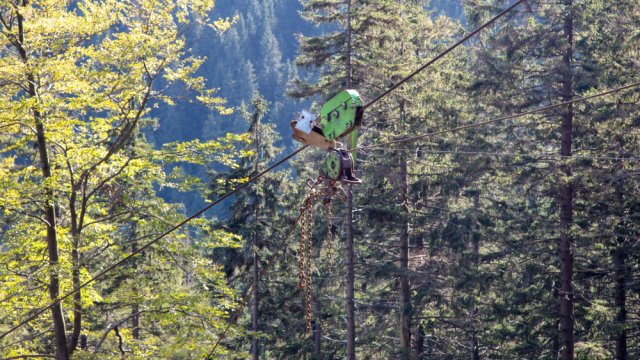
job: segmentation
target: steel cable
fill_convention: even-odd
[[[631,89],[640,86],[640,82],[637,82],[608,90],[585,97],[573,99],[569,101],[559,103],[546,106],[536,109],[528,111],[500,117],[489,120],[460,126],[414,136],[399,138],[394,140],[376,144],[358,147],[348,150],[351,151],[357,151],[369,149],[373,149],[386,147],[389,145],[415,141],[438,135],[442,135],[447,133],[481,126],[500,122],[525,116],[540,113],[549,110],[593,99],[599,97]]]
[[[309,146],[304,145],[251,178],[246,182],[221,196],[216,200],[204,208],[175,225],[171,228],[120,260],[101,271],[97,274],[77,287],[60,297],[47,306],[40,309],[30,316],[25,320],[14,326],[0,335],[0,340],[36,318],[46,311],[90,284],[99,279],[109,272],[131,259],[179,228],[185,225],[192,220],[236,193],[245,188],[266,174],[295,156]]]
[[[236,193],[245,188],[255,181],[285,162],[294,157],[299,153],[306,149],[309,145],[304,145],[253,177],[243,184],[226,193],[204,208],[180,222],[159,236],[155,238],[122,259],[101,271],[96,275],[54,301],[49,305],[37,311],[26,319],[0,335],[0,340],[36,318],[59,303],[102,277],[109,272],[131,259],[176,230]],[[367,108],[383,98],[409,80],[477,34],[503,16],[511,11],[526,0],[519,0],[476,29],[465,36],[432,59],[424,65],[414,71],[369,102],[363,106],[363,110]],[[214,351],[219,344],[219,340],[214,347]],[[228,325],[223,334],[228,330]]]

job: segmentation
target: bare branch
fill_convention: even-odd
[[[153,312],[153,310],[141,310],[131,314],[115,324],[110,324],[98,342],[93,352],[94,355],[97,354],[110,331],[115,330],[116,334],[119,338],[119,345],[121,352],[123,352],[122,347],[122,339],[118,332],[117,328],[122,325],[127,321],[134,317],[146,312]]]
[[[134,158],[128,158],[124,164],[114,173],[100,181],[98,185],[86,195],[86,191],[87,177],[83,178],[84,182],[82,192],[81,210],[79,218],[78,227],[78,231],[82,230],[89,199],[98,191],[102,188],[110,181],[123,172],[129,164]]]
[[[133,213],[132,211],[128,210],[122,212],[103,217],[89,222],[83,225],[83,228],[95,224],[111,220],[118,217],[128,214]]]

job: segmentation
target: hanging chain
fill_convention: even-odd
[[[307,233],[306,228],[307,221],[306,220],[307,211],[305,205],[301,210],[302,214],[301,214],[300,237],[299,250],[298,255],[299,253],[299,279],[298,288],[304,289],[306,285],[306,279],[304,266],[305,262],[305,242],[306,244],[305,238]]]
[[[307,183],[312,190],[304,200],[301,209],[300,241],[299,246],[299,277],[298,288],[304,291],[305,297],[306,328],[307,334],[311,334],[312,306],[312,256],[313,246],[312,242],[313,226],[313,208],[320,198],[325,203],[327,218],[327,238],[329,269],[329,275],[333,270],[333,242],[332,221],[333,217],[332,210],[332,199],[334,195],[344,195],[339,192],[340,188],[336,186],[335,182],[330,182],[321,190],[314,189],[318,184],[322,183],[324,179],[320,177],[314,181],[308,179]]]
[[[298,288],[305,291],[305,302],[306,328],[307,334],[311,334],[311,303],[312,299],[311,295],[312,277],[312,253],[313,207],[317,200],[321,196],[321,192],[314,189],[320,182],[320,178],[314,182],[307,182],[312,190],[305,199],[301,208],[300,245],[299,246],[299,279]]]
[[[306,272],[306,328],[307,334],[311,334],[311,303],[312,299],[311,296],[312,276],[311,272],[312,246],[312,235],[313,213],[313,203],[316,197],[314,197],[308,206],[307,215],[307,228],[308,232],[307,237],[307,241]]]
[[[333,217],[332,208],[332,199],[328,199],[325,205],[326,212],[327,216],[326,220],[327,224],[327,251],[328,265],[328,269],[327,278],[331,277],[333,270],[333,236],[332,221]]]

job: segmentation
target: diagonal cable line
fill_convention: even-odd
[[[363,106],[363,110],[369,107],[393,91],[436,62],[477,34],[514,9],[526,0],[518,0],[507,8],[506,8],[488,21],[466,35],[458,41],[443,51],[426,63],[380,94],[372,100]]]
[[[389,145],[415,141],[452,132],[456,132],[462,130],[500,122],[525,116],[539,113],[569,105],[576,103],[583,102],[599,97],[635,88],[640,86],[640,81],[622,86],[584,97],[572,99],[572,100],[546,106],[536,109],[528,111],[500,117],[493,119],[446,129],[414,136],[400,138],[382,143],[358,147],[349,150],[351,151],[356,151],[386,147]]]
[[[100,279],[106,274],[142,252],[179,228],[185,225],[192,220],[236,193],[245,188],[266,174],[295,156],[309,146],[304,145],[275,163],[266,169],[257,174],[241,185],[226,193],[204,208],[175,225],[171,228],[152,240],[148,242],[137,250],[101,271],[97,274],[77,287],[57,299],[47,306],[40,309],[30,316],[18,324],[14,326],[0,335],[0,340],[36,318],[49,309],[55,306],[59,303],[95,281]]]
[[[97,274],[77,287],[57,299],[47,306],[37,311],[26,319],[0,335],[0,340],[36,318],[52,307],[74,294],[95,281],[101,279],[104,275],[131,259],[176,230],[207,211],[221,202],[243,189],[280,165],[286,162],[310,146],[304,145],[283,158],[268,168],[251,178],[245,183],[226,193],[204,208],[180,222],[159,236],[150,241],[132,253],[101,271]],[[503,16],[511,11],[526,0],[518,0],[485,23],[468,34],[422,66],[411,73],[394,85],[363,106],[363,110],[377,102],[443,57],[477,34]]]

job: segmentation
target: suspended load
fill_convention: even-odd
[[[348,183],[361,183],[361,179],[355,178],[353,157],[349,151],[342,148],[342,144],[337,140],[347,136],[352,149],[357,147],[357,128],[362,125],[363,109],[362,101],[357,91],[353,90],[343,90],[326,102],[322,107],[319,117],[305,110],[301,112],[297,118],[291,121],[291,126],[293,130],[293,138],[301,143],[329,151],[329,155],[327,159],[323,170],[321,170],[322,175],[330,180]]]

